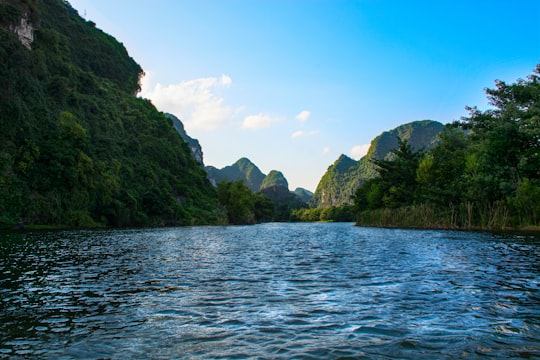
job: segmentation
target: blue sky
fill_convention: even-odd
[[[220,167],[232,164],[241,157],[249,157],[265,174],[274,169],[282,171],[293,189],[300,186],[313,191],[327,168],[343,153],[358,160],[374,137],[401,124],[416,120],[431,119],[447,123],[466,115],[465,105],[487,108],[484,88],[493,87],[495,78],[509,82],[528,76],[540,60],[540,0],[480,1],[282,0],[69,0],[70,4],[83,16],[124,43],[130,54],[145,70],[142,96],[150,98],[159,110],[173,113],[183,121],[189,135],[198,139],[203,147],[205,164]]]

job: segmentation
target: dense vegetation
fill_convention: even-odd
[[[242,180],[232,182],[220,182],[217,187],[219,202],[227,216],[227,223],[232,224],[252,224],[272,220],[274,213],[274,203],[268,198],[262,194],[254,193],[246,186]]]
[[[211,223],[218,221],[217,197],[204,172],[193,159],[186,144],[178,135],[171,124],[149,101],[135,97],[143,71],[129,55],[123,45],[80,17],[68,3],[60,0],[8,1],[0,1],[0,159],[0,226],[10,226],[16,223],[68,226],[120,226],[174,224]],[[34,26],[39,26],[30,50],[23,45],[9,27],[28,14]]]
[[[528,78],[509,85],[502,81],[496,81],[496,88],[486,90],[492,109],[481,112],[477,107],[469,108],[469,116],[446,127],[436,146],[426,152],[413,150],[407,141],[401,141],[392,159],[374,160],[379,176],[364,183],[356,192],[354,201],[358,225],[430,227],[476,229],[533,228],[540,226],[540,64],[533,73]]]
[[[355,215],[353,207],[349,205],[343,205],[341,206],[333,206],[324,208],[320,207],[316,208],[303,208],[292,210],[291,216],[291,220],[295,221],[306,222],[316,222],[320,221],[327,222],[353,222],[355,218]]]

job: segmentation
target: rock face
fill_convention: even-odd
[[[352,196],[357,188],[366,180],[372,178],[377,175],[377,170],[370,160],[387,158],[390,152],[398,147],[398,137],[409,142],[414,150],[418,150],[422,148],[429,149],[435,144],[438,135],[445,126],[441,123],[430,120],[412,122],[384,132],[372,140],[368,153],[358,161],[354,160],[342,154],[328,169],[321,179],[313,196],[309,203],[313,207],[319,207],[326,208],[331,206],[348,205],[352,204]]]
[[[188,145],[195,160],[203,167],[204,167],[203,159],[203,155],[202,148],[198,140],[190,137],[186,132],[183,124],[174,114],[165,113],[165,115],[168,119],[172,121],[172,124],[182,138]]]
[[[27,16],[22,17],[19,25],[12,27],[12,31],[18,36],[20,41],[23,45],[29,49],[31,49],[31,45],[34,39],[34,28],[31,23],[27,20]]]

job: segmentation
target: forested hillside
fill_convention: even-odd
[[[354,192],[363,182],[376,176],[377,172],[372,160],[382,159],[391,155],[391,151],[398,147],[398,138],[407,140],[414,149],[429,149],[434,145],[438,135],[443,128],[441,123],[429,120],[422,120],[401,125],[391,130],[383,132],[372,141],[367,154],[357,162],[345,155],[341,155],[328,169],[321,179],[310,203],[313,208],[319,207],[324,208],[335,206],[352,205]]]
[[[435,147],[426,152],[417,151],[406,141],[402,141],[392,158],[375,161],[378,176],[366,182],[355,193],[355,203],[358,225],[430,227],[476,229],[503,229],[507,228],[536,229],[540,226],[540,64],[527,79],[509,85],[502,81],[496,81],[496,89],[486,89],[491,108],[485,111],[470,107],[468,116],[446,128]]]
[[[206,170],[211,181],[216,185],[223,181],[232,182],[242,180],[249,189],[254,192],[258,191],[266,175],[261,172],[260,169],[247,158],[241,158],[231,165],[227,166],[222,169],[218,169],[212,166],[207,166]]]
[[[66,226],[119,226],[206,223],[216,221],[217,197],[204,172],[191,156],[190,151],[168,120],[149,101],[135,97],[140,89],[139,81],[144,71],[130,56],[122,44],[109,35],[96,28],[95,24],[84,20],[65,0],[1,0],[0,5],[0,196],[0,224],[5,227],[18,223]],[[34,38],[27,45],[18,33],[22,24]]]

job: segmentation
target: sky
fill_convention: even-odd
[[[241,157],[247,157],[266,174],[273,170],[280,170],[287,178],[291,191],[300,186],[313,192],[326,170],[342,153],[358,160],[368,151],[370,141],[381,133],[411,121],[429,119],[447,123],[468,115],[465,106],[475,106],[484,111],[489,105],[483,89],[493,87],[496,79],[511,83],[530,74],[540,61],[540,0],[456,0],[452,1],[392,0],[68,0],[79,14],[124,44],[130,54],[145,71],[141,96],[149,99],[161,111],[172,113],[182,120],[189,135],[199,140],[203,150],[205,164],[220,168],[232,164]]]

